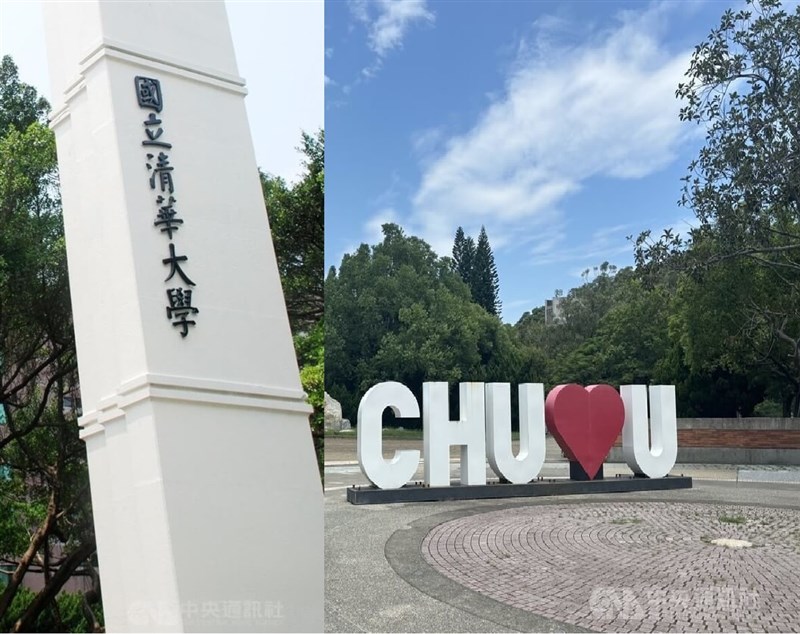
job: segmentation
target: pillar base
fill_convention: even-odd
[[[223,392],[220,385],[189,379],[168,381],[150,376],[130,383],[116,399],[107,399],[105,410],[82,418],[89,462],[106,620],[108,631],[195,631],[322,631],[324,591],[320,563],[323,559],[322,524],[322,493],[308,422],[309,405],[278,391],[270,396],[267,388]]]

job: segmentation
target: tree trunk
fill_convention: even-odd
[[[91,607],[92,604],[101,601],[101,589],[99,575],[95,567],[89,563],[88,568],[92,583],[92,588],[83,594],[82,606],[87,622],[91,624],[92,632],[102,633],[105,632],[105,628],[98,620]]]
[[[91,605],[88,596],[94,593],[93,589],[82,595],[82,611],[86,620],[90,627],[92,632],[105,632],[104,627],[99,622],[95,614],[91,608]]]
[[[95,540],[91,540],[81,545],[64,560],[47,585],[36,595],[26,611],[17,621],[12,629],[12,632],[28,632],[42,611],[55,597],[75,571],[96,549]]]
[[[16,568],[12,574],[7,586],[0,597],[0,616],[6,614],[26,573],[42,544],[47,538],[55,523],[56,511],[55,492],[51,492],[46,517],[31,538],[28,548],[19,561]]]

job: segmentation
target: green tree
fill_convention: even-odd
[[[320,319],[310,331],[295,335],[294,344],[300,369],[300,377],[302,386],[314,411],[311,416],[311,429],[321,475],[324,475],[324,375],[325,364],[324,343],[324,319]]]
[[[582,285],[569,291],[561,303],[562,320],[546,325],[544,307],[523,315],[514,327],[521,345],[534,349],[547,360],[546,382],[552,385],[568,382],[576,382],[586,385],[594,383],[624,384],[635,383],[649,383],[662,356],[667,333],[667,309],[665,298],[669,294],[645,288],[635,270],[628,268],[619,270],[605,262],[594,270],[594,277],[590,279],[591,270],[584,271]]]
[[[502,381],[517,382],[525,359],[514,345],[511,331],[472,301],[468,287],[453,269],[450,258],[439,258],[427,244],[417,237],[407,236],[398,225],[383,225],[384,241],[371,247],[363,243],[355,253],[345,255],[338,270],[331,268],[326,280],[326,390],[341,403],[345,415],[354,420],[359,401],[368,388],[380,381],[395,380],[408,385],[419,397],[423,381]]]
[[[670,338],[679,348],[685,372],[680,373],[676,384],[687,391],[686,402],[695,415],[718,416],[752,415],[755,407],[768,393],[782,403],[786,415],[791,411],[791,403],[797,388],[791,358],[773,351],[782,349],[771,325],[762,322],[759,311],[749,311],[748,307],[769,302],[773,286],[769,281],[771,271],[748,259],[732,259],[720,262],[701,274],[683,276],[676,287],[670,324]],[[715,395],[711,403],[701,396],[704,389]],[[751,319],[744,319],[748,311]]]
[[[312,329],[324,315],[324,132],[320,130],[316,135],[302,134],[302,145],[299,149],[305,156],[305,172],[298,183],[289,186],[279,177],[261,174],[261,180],[281,279],[292,330],[295,334]]]
[[[763,345],[753,328],[742,330],[736,305],[753,297],[756,288],[767,288],[748,277],[756,268],[738,261],[735,269],[714,268],[700,281],[686,274],[676,275],[669,271],[659,277],[631,268],[618,269],[606,263],[597,268],[591,280],[588,270],[584,274],[584,284],[569,291],[562,303],[563,321],[546,326],[542,309],[524,315],[514,328],[521,345],[542,355],[547,361],[546,382],[551,385],[568,382],[613,384],[675,384],[679,416],[749,417],[766,395],[781,400],[781,377],[772,377],[759,364],[759,350]]]
[[[62,592],[56,599],[54,609],[40,614],[38,618],[31,625],[29,631],[40,632],[89,632],[102,631],[103,616],[99,604],[88,605],[82,593],[74,593]],[[0,631],[10,631],[35,600],[36,593],[26,588],[21,588],[15,597],[13,603],[4,618],[0,619]]]
[[[681,203],[693,209],[701,225],[700,235],[709,234],[717,240],[715,257],[749,256],[767,266],[800,268],[797,257],[800,246],[800,156],[798,147],[800,122],[800,6],[791,15],[783,11],[780,0],[748,0],[748,8],[735,12],[726,10],[719,26],[695,49],[687,74],[687,81],[680,84],[676,94],[686,101],[680,112],[680,119],[704,126],[706,130],[705,146],[690,166]]]
[[[463,229],[460,225],[456,231],[452,253],[453,259],[454,269],[459,275],[468,285],[471,280],[476,249],[475,244],[472,238],[465,235]]]
[[[574,381],[585,385],[593,383],[626,384],[648,384],[652,382],[666,353],[668,345],[668,317],[669,297],[664,288],[647,289],[631,269],[624,269],[613,277],[602,275],[581,287],[583,292],[570,294],[586,303],[576,306],[574,302],[567,302],[567,314],[573,316],[573,322],[567,317],[563,325],[557,323],[556,328],[578,330],[579,335],[572,341],[581,343],[568,352],[562,353],[555,364],[555,383]],[[590,314],[594,308],[599,314]]]
[[[493,255],[485,228],[482,225],[475,251],[471,283],[474,301],[484,308],[488,312],[496,316],[500,316],[501,302],[499,298],[499,279]]]
[[[305,156],[305,172],[299,182],[290,186],[282,179],[261,173],[261,180],[280,275],[300,371],[301,383],[314,409],[311,419],[311,426],[321,474],[324,461],[324,284],[323,276],[324,242],[324,131],[320,130],[316,135],[302,134],[302,145],[299,149]]]
[[[53,136],[43,120],[49,105],[31,87],[20,82],[12,59],[4,57],[0,69],[0,207],[0,400],[5,420],[0,437],[0,555],[14,566],[8,581],[0,591],[0,617],[15,631],[29,631],[45,612],[57,613],[56,594],[74,571],[90,568],[94,545],[84,447],[79,438],[76,416],[77,380],[66,263]],[[45,586],[27,602],[15,601],[25,575],[35,567],[43,573]],[[15,608],[13,623],[8,619]]]
[[[617,301],[618,290],[622,281],[633,274],[625,269],[617,275],[616,267],[604,262],[597,270],[594,279],[589,280],[589,271],[584,272],[584,284],[571,290],[564,297],[559,290],[556,295],[561,298],[560,309],[563,319],[556,323],[545,324],[545,308],[540,308],[522,316],[514,327],[519,341],[523,345],[538,349],[547,360],[547,382],[552,384],[564,381],[577,381],[578,377],[573,375],[574,367],[565,367],[571,355],[576,354],[580,347],[596,336],[605,316]]]
[[[744,10],[724,12],[719,26],[694,51],[685,81],[679,85],[676,95],[684,100],[680,119],[703,126],[706,132],[705,144],[686,175],[681,203],[693,210],[700,224],[686,244],[671,232],[652,242],[646,232],[637,240],[637,261],[650,267],[668,265],[690,272],[701,282],[707,270],[730,261],[747,260],[761,272],[751,271],[748,296],[738,293],[733,316],[737,327],[724,329],[748,334],[751,344],[761,346],[749,359],[762,366],[768,364],[794,391],[790,412],[800,416],[800,144],[800,6],[789,14],[778,0],[749,0]]]
[[[499,297],[499,279],[493,255],[485,229],[482,225],[477,243],[470,237],[465,235],[463,228],[459,226],[455,235],[453,250],[453,269],[469,287],[473,301],[490,313],[496,316],[500,316],[501,304]]]
[[[26,416],[37,415],[37,428],[3,449],[2,462],[9,475],[0,484],[0,499],[12,511],[2,517],[3,536],[0,545],[7,558],[17,564],[0,596],[0,618],[6,618],[25,575],[37,570],[44,576],[45,587],[34,595],[13,623],[12,631],[29,631],[46,611],[57,622],[61,619],[55,601],[58,593],[71,576],[79,572],[93,577],[95,585],[86,601],[99,602],[99,580],[94,572],[93,555],[96,549],[89,496],[89,482],[83,442],[78,438],[76,414],[65,407],[63,398],[55,398],[42,415],[25,410],[15,412],[14,423],[27,424]]]
[[[12,58],[6,54],[0,62],[0,134],[6,134],[10,126],[20,132],[25,131],[31,124],[44,121],[49,110],[49,104],[45,99],[37,94],[35,88],[20,81],[17,67]]]

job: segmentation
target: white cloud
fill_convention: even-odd
[[[563,248],[558,245],[567,234],[562,225],[553,239],[537,244],[530,250],[531,255],[530,264],[540,266],[577,261],[583,262],[591,261],[596,264],[605,261],[613,261],[617,255],[632,254],[633,246],[627,238],[631,225],[618,224],[613,226],[603,227],[594,230],[585,242],[569,248]],[[582,265],[580,272],[591,267]],[[575,273],[579,277],[581,273]]]
[[[360,22],[367,23],[369,22],[369,16],[367,8],[368,4],[367,0],[349,0],[348,5],[350,12],[354,19]]]
[[[364,24],[367,30],[367,45],[375,55],[375,60],[361,70],[361,77],[355,80],[372,79],[382,67],[384,58],[394,49],[402,48],[403,41],[414,24],[421,23],[432,23],[435,19],[435,14],[427,7],[427,0],[376,0],[372,3],[365,0],[349,0],[348,4],[351,14],[356,21]]]
[[[535,256],[549,254],[563,241],[567,234],[562,223],[547,231],[535,233],[535,238],[531,241],[534,245],[528,251]]]
[[[379,211],[366,222],[363,229],[364,241],[371,245],[381,243],[383,239],[382,225],[389,223],[398,223],[398,217],[396,211],[391,208],[384,208]]]
[[[433,127],[414,132],[411,137],[411,144],[414,151],[417,155],[424,158],[437,151],[445,133],[443,127]]]
[[[368,39],[369,47],[380,57],[384,57],[389,51],[402,45],[402,41],[410,26],[416,21],[431,22],[435,19],[433,13],[429,11],[426,5],[426,0],[378,0],[379,14],[376,20],[371,24]]]
[[[678,3],[663,2],[638,12],[621,12],[614,28],[559,40],[563,26],[560,20],[542,20],[535,25],[532,44],[520,46],[520,55],[510,72],[503,95],[489,105],[469,131],[438,144],[442,149],[434,160],[424,161],[422,181],[415,195],[410,225],[434,246],[450,244],[454,227],[487,224],[493,236],[507,234],[519,236],[526,229],[551,229],[549,235],[531,247],[541,257],[557,248],[563,233],[559,203],[580,189],[584,180],[592,177],[641,178],[670,165],[687,134],[680,122],[674,92],[688,64],[690,50],[669,54],[660,39],[661,31],[671,11],[680,10]],[[553,261],[561,261],[568,253],[552,253]],[[582,257],[594,255],[583,250]]]
[[[533,266],[542,266],[551,264],[581,261],[591,261],[593,266],[603,261],[613,262],[615,256],[620,256],[624,254],[630,255],[633,250],[633,245],[623,238],[613,244],[599,244],[591,242],[566,249],[557,248],[540,256],[533,257],[530,262]],[[591,266],[587,265],[580,268],[581,271]]]

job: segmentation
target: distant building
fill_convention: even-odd
[[[561,308],[561,304],[563,300],[563,297],[553,297],[555,298],[545,300],[545,323],[549,325],[557,323],[562,323],[564,319]]]

